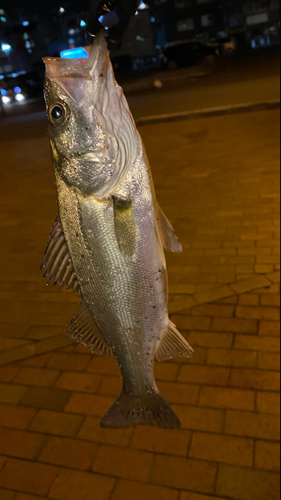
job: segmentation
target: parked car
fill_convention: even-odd
[[[9,75],[4,78],[1,82],[1,88],[2,102],[5,104],[9,104],[13,102],[17,102],[19,103],[23,102],[27,99],[37,98],[38,97],[43,96],[43,82],[38,73],[33,72],[31,73],[27,73],[14,76],[15,75]]]
[[[163,49],[163,63],[167,66],[169,70],[174,70],[178,68],[187,66],[191,66],[200,62],[206,57],[213,55],[219,55],[220,44],[216,43],[207,43],[197,40],[187,40],[169,43]]]

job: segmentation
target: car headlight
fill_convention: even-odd
[[[7,104],[11,102],[11,101],[10,97],[6,96],[2,96],[2,102],[5,104]]]
[[[16,101],[21,102],[25,100],[25,98],[23,94],[18,93],[18,94],[15,95],[15,97]]]

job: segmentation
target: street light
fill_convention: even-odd
[[[7,52],[11,50],[13,48],[7,43],[2,43],[1,46],[2,51]]]

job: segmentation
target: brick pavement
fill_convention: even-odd
[[[0,143],[1,155],[7,168],[1,171],[0,226],[5,237],[1,243],[0,280],[0,500],[125,500],[129,499],[190,500],[274,500],[279,498],[280,373],[280,286],[278,186],[278,111],[265,112],[145,127],[142,132],[151,160],[159,201],[175,226],[184,246],[184,254],[167,256],[170,273],[171,317],[195,348],[196,354],[193,360],[176,360],[156,365],[156,377],[160,390],[173,406],[182,421],[182,430],[168,431],[143,427],[121,431],[104,430],[99,427],[100,418],[118,395],[121,385],[119,370],[113,361],[91,356],[84,348],[74,346],[61,335],[76,306],[77,299],[73,294],[46,287],[37,267],[51,222],[55,215],[55,196],[46,137],[29,141]]]

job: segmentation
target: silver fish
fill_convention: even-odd
[[[167,309],[168,296],[166,263],[163,248],[176,252],[183,250],[171,225],[157,204],[150,169],[143,145],[122,90],[115,81],[104,35],[100,33],[96,38],[88,59],[75,60],[47,58],[45,95],[49,122],[49,134],[58,195],[59,213],[51,232],[42,266],[49,281],[78,291],[80,298],[78,310],[66,331],[66,336],[88,347],[95,354],[113,357],[117,360],[123,379],[123,391],[102,420],[101,427],[124,428],[139,424],[157,425],[163,428],[179,428],[180,421],[158,390],[154,378],[154,358],[161,361],[176,356],[191,356],[194,351],[169,320]]]

